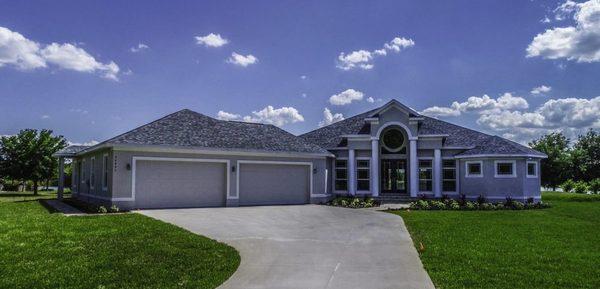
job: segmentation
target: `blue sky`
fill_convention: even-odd
[[[77,143],[103,140],[180,109],[188,108],[210,116],[273,123],[295,134],[377,107],[393,97],[419,111],[458,124],[524,142],[543,133],[559,130],[573,136],[588,128],[600,128],[600,0],[586,1],[556,1],[201,1],[51,1],[0,1],[0,135],[13,134],[24,128],[49,128]]]

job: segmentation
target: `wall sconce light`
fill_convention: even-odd
[[[317,174],[317,168],[313,168],[313,174]]]
[[[131,165],[132,164],[128,163],[126,165],[126,170],[129,170],[127,171],[131,170]]]
[[[231,171],[232,173],[236,172],[236,166],[235,165],[231,167]]]

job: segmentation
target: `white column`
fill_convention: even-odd
[[[378,139],[372,139],[371,143],[372,147],[371,166],[370,170],[371,174],[371,180],[370,178],[371,188],[371,192],[373,197],[377,197],[379,194],[379,143]]]
[[[441,188],[442,182],[442,169],[441,150],[439,149],[435,149],[434,151],[433,172],[433,190],[436,198],[440,198],[441,196],[442,186]]]
[[[59,170],[58,174],[59,176],[58,185],[57,198],[58,200],[62,200],[63,199],[64,185],[64,157],[59,157]]]
[[[356,193],[356,170],[355,166],[356,166],[355,154],[355,150],[353,149],[349,149],[348,168],[349,172],[348,186],[348,190],[351,195],[355,195]]]
[[[409,187],[410,185],[410,196],[413,197],[417,197],[418,190],[419,186],[418,171],[417,146],[417,140],[415,139],[411,139],[410,142],[410,157],[409,155],[410,161],[410,182]]]

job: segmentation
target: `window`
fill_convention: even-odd
[[[515,171],[516,162],[514,161],[495,161],[495,177],[516,177],[516,169]]]
[[[465,163],[466,167],[466,177],[482,177],[483,175],[482,169],[483,165],[482,161],[468,161]]]
[[[430,160],[420,160],[419,163],[419,191],[425,192],[429,192],[432,191],[432,161]]]
[[[347,169],[347,160],[343,160],[339,159],[335,161],[335,190],[338,191],[347,191],[347,182],[348,178]]]
[[[102,174],[102,189],[106,191],[107,190],[108,178],[108,154],[104,154],[103,157],[103,161],[102,165],[103,169]]]
[[[447,192],[455,192],[457,191],[456,184],[456,164],[455,160],[443,160],[442,177],[442,191]]]
[[[85,159],[83,159],[80,168],[80,179],[81,183],[85,183],[86,181],[86,175],[84,167],[85,167],[86,163]]]
[[[405,139],[403,133],[398,129],[393,128],[386,131],[384,135],[383,134],[382,143],[383,147],[390,152],[398,153],[405,145]]]
[[[357,190],[360,191],[369,191],[370,189],[370,161],[368,160],[358,160],[356,161],[357,173]]]
[[[538,176],[537,171],[537,162],[533,161],[528,161],[527,164],[527,177],[529,177],[534,178]]]
[[[94,189],[95,181],[95,170],[94,172],[95,166],[95,157],[92,157],[90,160],[90,182],[89,187],[92,189]]]
[[[72,191],[75,192],[77,191],[77,186],[79,175],[79,168],[80,166],[78,162],[74,161],[72,161],[72,181],[71,188],[72,186]]]

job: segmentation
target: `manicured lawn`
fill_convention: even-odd
[[[134,213],[102,216],[66,217],[59,214],[51,214],[37,201],[25,201],[9,202],[0,202],[0,288],[83,288],[87,289],[106,288],[215,288],[226,280],[238,268],[240,257],[236,250],[224,244],[193,234],[174,226]]]
[[[543,194],[543,200],[551,203],[553,207],[548,209],[521,211],[400,211],[395,213],[402,216],[410,232],[416,247],[424,246],[424,251],[420,252],[421,259],[437,288],[600,288],[600,195],[580,195],[548,192]]]
[[[56,191],[39,191],[37,196],[33,195],[33,192],[29,191],[24,192],[4,191],[0,191],[0,202],[8,202],[25,201],[29,200],[48,199],[53,199],[57,197]],[[68,198],[70,195],[70,191],[66,190],[63,196]]]

